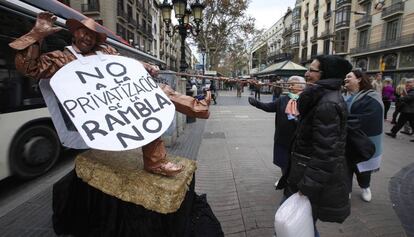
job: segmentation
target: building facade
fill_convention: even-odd
[[[396,82],[405,77],[414,78],[414,0],[399,1],[397,0],[374,1],[362,0],[355,0],[353,4],[354,9],[364,11],[368,14],[362,16],[358,16],[351,24],[351,34],[349,47],[350,57],[355,67],[361,68],[371,74],[382,72],[384,76],[392,79]]]
[[[143,52],[159,59],[166,63],[160,66],[163,69],[167,69],[175,71],[179,71],[180,59],[180,50],[181,42],[177,33],[170,38],[166,33],[165,25],[162,19],[161,13],[159,8],[160,0],[69,0],[65,0],[64,3],[85,15],[94,19],[99,23],[111,30],[126,40],[133,47]],[[186,58],[190,61],[192,53],[191,50],[186,49]]]

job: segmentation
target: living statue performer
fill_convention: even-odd
[[[30,32],[22,36],[9,44],[13,48],[17,50],[15,61],[17,70],[24,74],[37,80],[50,78],[61,68],[72,61],[77,59],[77,55],[87,56],[96,54],[99,50],[102,54],[120,55],[115,49],[105,43],[107,34],[96,31],[96,22],[91,18],[87,18],[81,21],[70,19],[66,20],[66,25],[73,36],[72,47],[67,47],[62,51],[58,50],[51,52],[40,54],[41,45],[44,38],[62,29],[53,25],[57,18],[52,13],[46,12],[38,13],[38,15],[35,25]],[[167,176],[173,176],[180,172],[183,168],[182,166],[171,162],[166,159],[166,151],[162,138],[158,138],[150,143],[142,147],[144,164],[144,169],[149,172]],[[174,104],[177,111],[192,116],[200,118],[209,118],[209,113],[208,108],[211,96],[209,95],[203,100],[199,101],[191,97],[180,94],[167,85],[161,84],[160,87]],[[157,76],[158,71],[155,67],[143,62],[145,68],[152,77]]]

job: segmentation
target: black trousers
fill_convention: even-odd
[[[384,107],[384,119],[387,119],[387,114],[389,110],[391,105],[391,101],[383,101]]]
[[[361,188],[366,188],[370,187],[371,173],[373,172],[369,171],[363,172],[359,172],[356,166],[356,165],[352,168],[354,169],[350,169],[351,172],[349,176],[350,180],[350,192],[352,192],[352,191],[353,176],[354,172],[357,179],[358,184],[360,187]]]
[[[260,90],[255,90],[255,99],[256,99],[260,100]]]
[[[393,134],[397,134],[397,133],[404,125],[407,121],[408,121],[412,129],[414,129],[414,113],[407,113],[401,112],[396,125],[395,124],[391,130],[391,131]]]

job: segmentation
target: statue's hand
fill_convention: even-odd
[[[47,36],[59,31],[63,28],[59,27],[55,27],[53,26],[57,18],[55,15],[49,12],[42,12],[38,14],[37,19],[35,25],[32,30],[34,34],[35,33],[38,34],[39,38],[43,38],[47,37]]]
[[[144,67],[151,76],[152,77],[156,78],[157,76],[158,78],[159,70],[157,67],[144,62],[140,62],[142,63]]]

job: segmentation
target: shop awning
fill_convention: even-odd
[[[304,67],[289,60],[279,62],[271,65],[261,71],[260,71],[252,75],[255,76],[260,77],[273,76],[289,76],[296,75],[303,76],[304,74],[307,70],[308,69]]]

